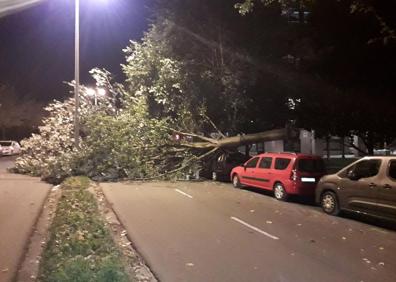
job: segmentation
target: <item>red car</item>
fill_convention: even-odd
[[[324,161],[321,157],[312,155],[292,153],[264,153],[253,157],[242,166],[235,167],[231,172],[230,176],[234,187],[239,187],[243,185],[261,188],[268,190],[273,190],[275,198],[279,200],[287,200],[288,196],[292,194],[297,195],[314,196],[316,186],[321,177],[326,174]]]

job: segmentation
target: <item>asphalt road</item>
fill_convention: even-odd
[[[211,182],[187,182],[173,183],[159,182],[157,183],[107,183],[101,184],[106,196],[124,225],[130,238],[160,281],[277,281],[284,282],[335,281],[340,282],[344,281],[365,282],[371,281],[392,282],[396,281],[396,231],[349,218],[332,217],[322,213],[320,209],[309,205],[279,202],[267,194],[241,189],[235,189],[229,184],[222,184]]]
[[[42,182],[37,178],[8,173],[5,168],[13,166],[14,157],[0,157],[0,281],[12,281],[18,268],[18,265],[23,257],[33,226],[41,210],[42,206],[51,186]]]

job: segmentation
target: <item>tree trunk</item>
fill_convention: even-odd
[[[258,133],[242,135],[227,137],[219,140],[199,135],[173,130],[175,134],[176,133],[187,136],[190,136],[201,140],[202,142],[195,141],[191,142],[187,141],[180,143],[180,146],[199,149],[227,148],[233,148],[238,147],[242,145],[247,145],[259,142],[271,141],[276,140],[282,140],[290,138],[294,138],[297,136],[295,130],[288,129],[282,128],[284,129],[277,129]]]
[[[365,141],[367,149],[368,155],[370,156],[374,155],[374,140],[372,132],[369,131],[367,134],[367,137]]]
[[[289,137],[289,135],[286,129],[277,129],[275,130],[267,131],[259,133],[243,135],[229,137],[222,139],[218,141],[218,147],[222,148],[235,147],[242,145],[250,144],[260,142],[276,140],[281,140],[285,139]]]
[[[300,24],[304,24],[305,22],[304,7],[303,1],[301,0],[299,2],[298,12],[299,16],[299,22]]]
[[[330,143],[329,145],[330,141],[330,137],[328,136],[326,136],[326,146],[327,158],[329,161],[330,157],[330,145],[329,147]]]
[[[345,142],[345,137],[343,137],[345,136],[341,137],[341,145],[342,155],[342,159],[345,159],[345,144],[344,140]]]

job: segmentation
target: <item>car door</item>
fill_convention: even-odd
[[[379,211],[383,216],[391,218],[396,220],[396,158],[394,159],[390,159],[383,167],[385,171],[378,186],[378,200],[377,202]]]
[[[381,163],[381,159],[366,159],[356,163],[347,169],[340,180],[338,193],[340,202],[342,208],[369,213],[378,213],[377,206],[377,190],[379,179],[378,174]]]
[[[267,189],[271,189],[272,186],[270,185],[272,173],[271,174],[272,157],[262,157],[260,160],[256,170],[256,174],[255,185],[262,188]]]
[[[290,179],[291,167],[292,159],[290,158],[280,157],[276,157],[274,163],[273,168],[271,171],[272,173],[269,185],[270,185],[271,188],[274,187],[275,182],[278,181],[285,185],[287,180]],[[285,186],[286,191],[289,192],[287,186]]]
[[[256,170],[257,164],[259,160],[259,157],[254,157],[245,163],[243,172],[241,176],[240,182],[243,184],[248,185],[255,186]]]

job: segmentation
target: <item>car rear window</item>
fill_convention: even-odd
[[[12,142],[6,141],[0,141],[0,146],[11,146]]]
[[[283,170],[287,168],[291,160],[292,159],[282,158],[276,158],[275,163],[275,169],[279,170]]]
[[[297,170],[303,172],[314,172],[312,173],[319,172],[325,172],[325,165],[323,160],[321,159],[299,159],[297,163]]]

